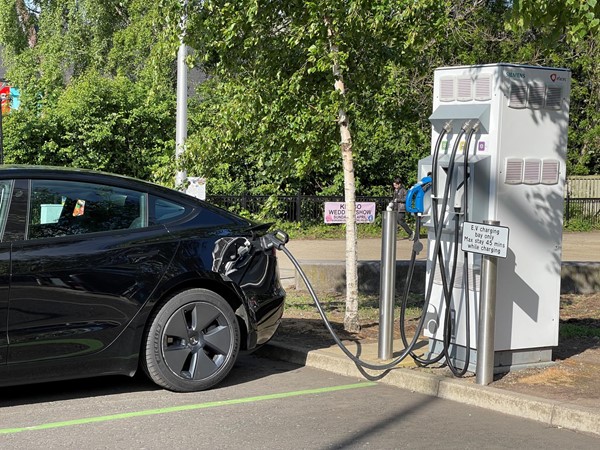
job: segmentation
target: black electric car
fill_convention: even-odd
[[[113,374],[133,375],[140,366],[156,384],[174,391],[192,391],[210,388],[223,379],[232,368],[240,350],[251,350],[268,341],[276,331],[282,316],[285,294],[279,280],[275,251],[266,241],[267,226],[257,224],[180,192],[131,178],[84,170],[25,166],[0,166],[0,386]]]

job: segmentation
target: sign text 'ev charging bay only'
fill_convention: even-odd
[[[463,226],[462,247],[463,251],[476,253],[503,258],[507,256],[509,232],[509,228],[498,226],[478,223],[464,222]]]

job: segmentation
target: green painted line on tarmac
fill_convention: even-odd
[[[374,382],[362,382],[346,385],[342,385],[288,392],[270,394],[259,396],[210,402],[153,409],[101,416],[84,418],[65,421],[52,422],[24,427],[0,429],[0,434],[13,434],[22,432],[43,430],[81,425],[140,417],[186,411],[204,409],[224,406],[287,398],[307,395],[333,392],[368,387],[378,385]]]

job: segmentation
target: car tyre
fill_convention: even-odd
[[[173,391],[188,392],[209,389],[221,381],[231,370],[238,356],[240,344],[240,329],[235,313],[222,296],[205,289],[190,289],[176,295],[164,303],[152,317],[147,331],[142,361],[145,371],[156,384]]]

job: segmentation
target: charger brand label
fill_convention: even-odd
[[[342,223],[346,222],[346,202],[325,202],[324,221],[327,224]],[[355,210],[356,223],[374,223],[375,219],[376,202],[356,202],[356,212]]]
[[[506,71],[505,73],[508,78],[515,79],[519,79],[523,80],[527,78],[526,77],[525,73],[519,72]]]
[[[507,256],[509,237],[509,228],[505,227],[469,222],[464,222],[463,226],[462,247],[463,251],[481,254],[503,258]]]

